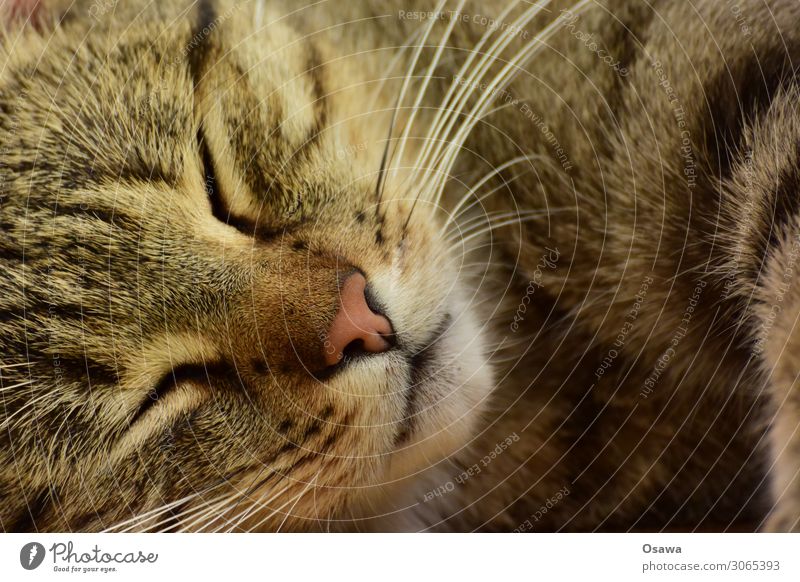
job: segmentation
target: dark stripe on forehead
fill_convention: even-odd
[[[319,136],[326,126],[329,114],[327,103],[322,55],[309,40],[302,43],[304,63],[291,76],[299,75],[299,82],[303,85],[304,101],[298,106],[310,108],[313,115],[305,134],[286,134],[284,126],[287,114],[284,105],[283,92],[267,79],[250,75],[249,64],[235,48],[219,44],[227,37],[217,30],[221,19],[213,1],[205,0],[198,4],[195,23],[189,41],[188,64],[195,88],[195,103],[199,108],[199,145],[209,147],[205,159],[207,168],[213,168],[215,163],[232,163],[257,200],[268,203],[264,217],[225,217],[225,222],[241,222],[238,228],[262,239],[271,239],[283,231],[287,216],[293,216],[296,223],[301,217],[294,215],[303,198],[296,191],[305,181],[310,154],[317,148]],[[209,107],[215,107],[216,98],[222,99],[221,128],[205,127],[203,99],[210,99]],[[209,132],[213,129],[223,132],[230,159],[222,159],[221,152],[212,150]],[[256,221],[270,225],[262,229],[254,228]]]
[[[325,98],[326,93],[323,79],[324,67],[320,57],[319,52],[313,43],[309,42],[308,45],[309,51],[309,55],[306,72],[309,78],[312,90],[312,94],[314,115],[314,126],[306,139],[303,147],[305,148],[314,143],[326,125],[328,117],[327,102]]]
[[[216,68],[216,74],[220,75],[230,73],[239,87],[239,91],[236,95],[237,105],[248,111],[255,111],[260,101],[246,83],[248,74],[235,59],[231,52],[223,62],[212,61],[216,46],[212,42],[218,17],[213,0],[201,0],[198,5],[196,22],[190,39],[189,66],[195,89],[196,101],[198,97],[198,88],[212,66]],[[257,156],[247,148],[242,140],[242,133],[247,131],[248,127],[238,127],[236,131],[226,123],[222,130],[227,131],[234,157],[248,160],[244,165],[244,177],[249,186],[256,192],[267,191],[272,182],[252,159]],[[212,152],[208,149],[202,125],[198,133],[198,142],[208,171],[214,168]],[[235,226],[236,217],[229,217],[222,221]],[[279,120],[282,115],[278,112]],[[208,84],[213,87],[213,83]]]
[[[214,34],[215,22],[217,18],[217,14],[213,0],[199,0],[198,5],[196,23],[192,30],[192,35],[189,41],[189,64],[191,76],[195,86],[197,86],[204,73],[206,68],[210,44],[210,37]]]

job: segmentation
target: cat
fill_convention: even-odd
[[[367,0],[317,3],[280,0],[175,2],[18,0],[4,4],[0,120],[0,425],[0,527],[6,531],[522,531],[798,530],[800,526],[800,398],[794,385],[800,292],[793,281],[800,237],[800,211],[791,203],[798,165],[794,143],[800,131],[792,57],[798,52],[797,9],[791,2],[683,3]]]

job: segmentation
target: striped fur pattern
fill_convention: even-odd
[[[307,3],[287,1],[88,2],[44,4],[27,25],[16,9],[6,19],[0,93],[0,528],[9,531],[92,530],[468,530],[800,529],[800,330],[799,101],[797,7],[792,1],[692,2],[424,0]],[[349,360],[332,372],[321,364],[326,331],[336,311],[338,280],[357,268],[368,277],[371,304],[392,319],[398,347],[379,356]]]

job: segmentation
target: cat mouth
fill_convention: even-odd
[[[415,419],[419,412],[419,403],[421,394],[424,390],[425,384],[436,379],[441,372],[440,349],[442,340],[452,325],[452,316],[448,313],[443,318],[439,324],[430,335],[422,349],[408,358],[411,375],[409,383],[406,389],[406,399],[400,427],[394,442],[395,446],[401,445],[409,440],[415,429]]]

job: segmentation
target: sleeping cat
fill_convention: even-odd
[[[800,529],[800,395],[794,381],[800,368],[800,289],[795,267],[800,251],[798,86],[792,60],[800,57],[799,8],[792,2],[643,2],[411,1],[301,2],[281,0],[171,2],[6,0],[0,83],[0,440],[0,527],[6,531],[492,530],[513,531]]]

